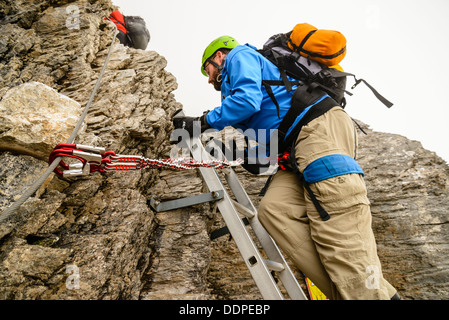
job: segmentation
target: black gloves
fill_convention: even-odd
[[[212,128],[207,122],[206,118],[207,112],[206,112],[200,117],[189,117],[185,116],[175,117],[181,110],[175,112],[173,119],[173,124],[176,129],[185,129],[189,133],[190,137],[198,136],[198,135],[206,130]],[[195,126],[195,131],[194,129]]]

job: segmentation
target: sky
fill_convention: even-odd
[[[197,116],[220,105],[220,95],[200,72],[202,53],[211,41],[223,35],[233,36],[241,44],[249,43],[260,49],[270,36],[291,31],[296,24],[306,22],[320,29],[337,30],[344,34],[347,40],[347,55],[340,64],[344,70],[364,79],[395,105],[390,110],[379,101],[363,83],[350,92],[355,94],[347,99],[346,112],[355,119],[367,124],[376,131],[398,134],[420,142],[426,148],[449,162],[449,99],[446,94],[449,90],[449,18],[449,0],[327,0],[313,1],[291,0],[229,0],[222,2],[214,2],[206,0],[169,0],[159,1],[137,0],[112,0],[125,15],[137,15],[144,18],[151,35],[147,50],[153,50],[165,57],[168,63],[166,70],[177,78],[178,89],[174,91],[176,100],[182,104],[186,115]],[[347,89],[354,83],[353,78],[348,78]]]

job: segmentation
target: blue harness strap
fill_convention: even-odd
[[[346,155],[336,154],[325,156],[314,161],[307,166],[303,173],[304,178],[306,182],[310,184],[325,180],[330,178],[347,174],[355,173],[360,174],[364,177],[364,172],[358,163],[353,158]]]

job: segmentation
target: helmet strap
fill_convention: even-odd
[[[223,68],[224,64],[223,62],[222,65],[219,65],[211,59],[210,58],[206,60],[208,61],[208,62],[218,69],[218,70],[220,73]]]
[[[217,82],[221,82],[222,80],[222,71],[224,67],[225,61],[225,59],[224,58],[221,64],[222,65],[219,65],[211,59],[207,59],[208,62],[218,69],[219,74],[217,76],[216,80]]]

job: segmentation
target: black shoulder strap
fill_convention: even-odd
[[[381,95],[380,96],[379,92],[375,89],[367,82],[363,79],[358,79],[358,80],[354,77],[356,80],[356,82],[352,87],[353,90],[360,82],[363,82],[373,93],[383,104],[389,108],[390,108],[394,105],[391,102]]]
[[[303,184],[308,193],[311,200],[320,216],[323,222],[324,221],[328,221],[331,217],[327,211],[323,208],[313,192],[310,187],[309,183],[306,182],[304,177],[302,173],[300,171],[298,165],[296,161],[295,152],[295,145],[293,144],[291,151],[290,157],[291,157],[290,161],[293,169],[293,172],[296,173],[299,179]]]
[[[286,136],[292,126],[295,122],[298,116],[303,110],[298,109],[298,107],[293,104],[280,124],[278,128],[278,147],[280,152],[286,150],[295,141],[297,136],[301,130],[303,126],[307,124],[311,121],[320,116],[329,110],[339,105],[336,101],[329,97],[327,97],[312,107],[296,125],[292,131]]]
[[[351,89],[355,89],[356,85],[357,86],[362,82],[371,90],[378,100],[382,102],[383,104],[389,108],[393,107],[393,103],[392,103],[384,97],[373,87],[366,81],[363,79],[357,79],[355,75],[354,74],[340,71],[334,68],[328,68],[329,72],[331,72],[332,76],[336,78],[341,77],[345,77],[350,76],[354,77],[355,81],[356,81],[354,85],[353,85]]]
[[[272,86],[285,86],[285,80],[266,80],[262,80],[262,85],[264,86],[267,93],[275,105],[276,106],[278,118],[280,118],[280,107],[271,87]],[[292,90],[292,85],[296,85],[296,86],[300,85],[300,81],[289,81],[287,78],[286,81],[289,83],[290,91]]]

